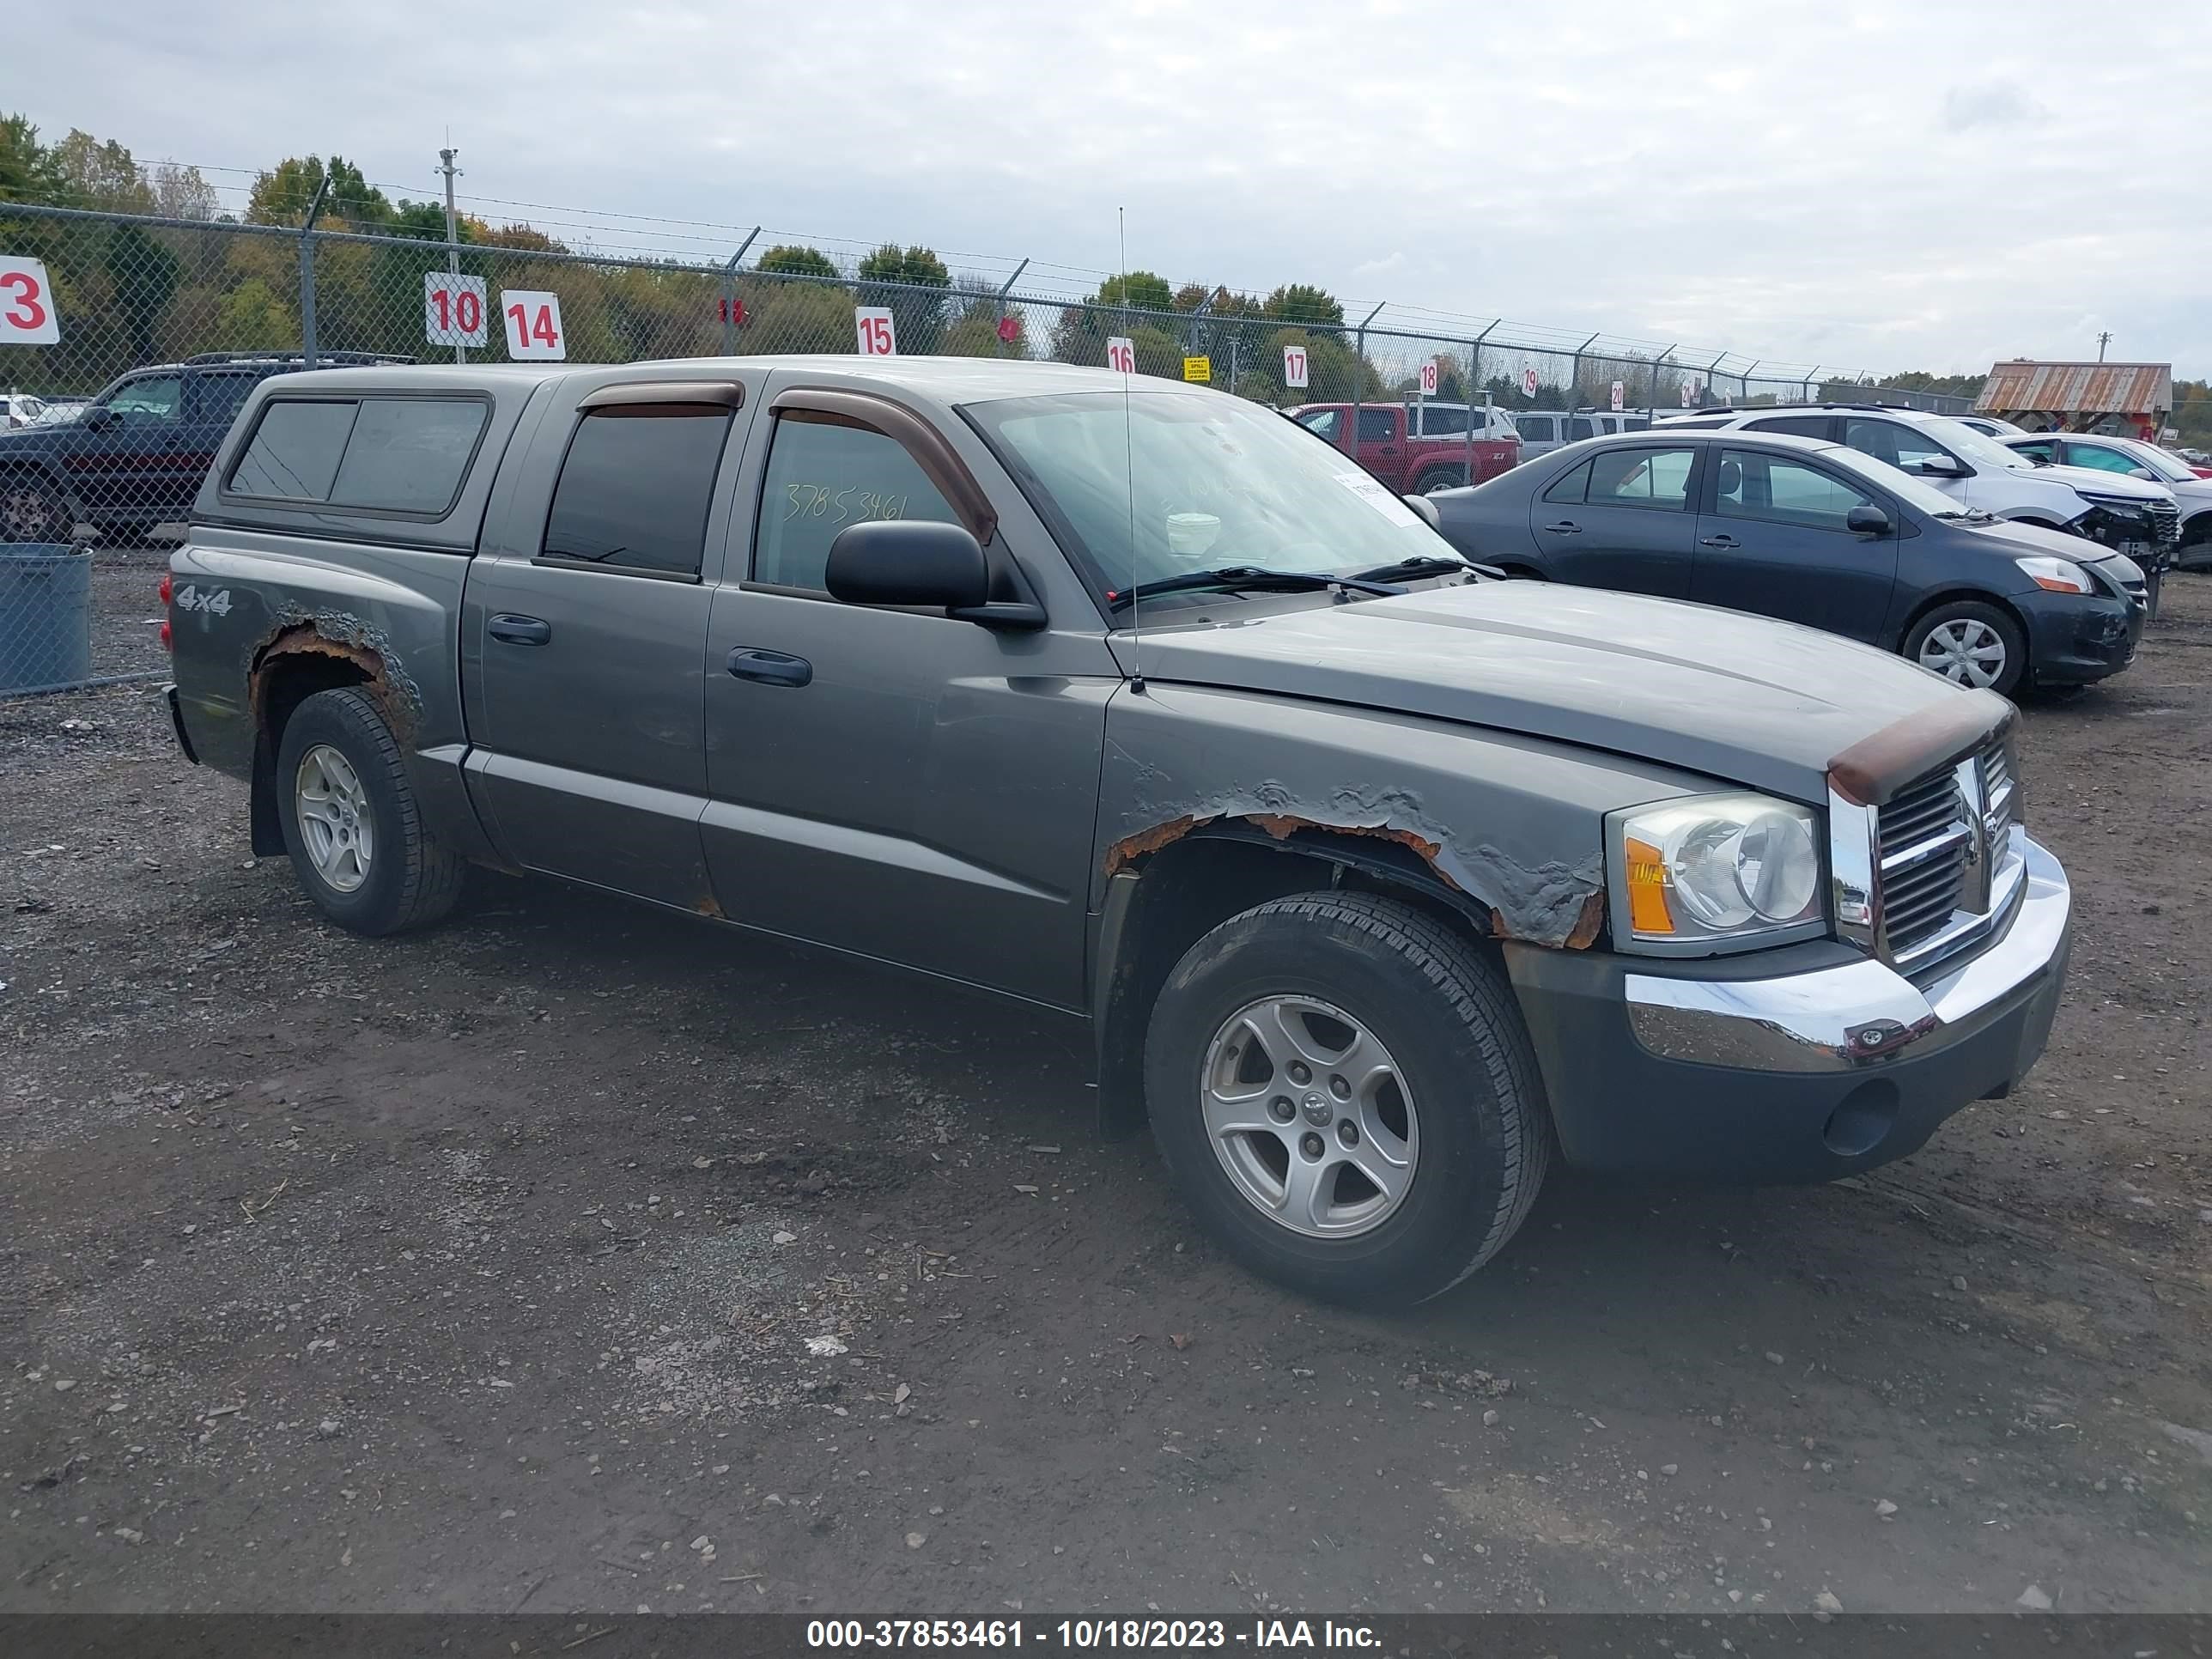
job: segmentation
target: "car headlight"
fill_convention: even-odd
[[[2084,594],[2095,592],[2095,586],[2082,568],[2070,561],[2057,556],[2033,556],[2016,558],[2015,565],[2040,588],[2056,592]]]
[[[1746,792],[1682,799],[1617,812],[1608,816],[1609,866],[1615,939],[1623,947],[1666,952],[1778,943],[1783,934],[1799,936],[1818,930],[1825,919],[1820,897],[1822,871],[1818,817],[1807,807]]]
[[[2137,496],[2106,494],[2077,487],[2075,492],[2083,500],[2106,511],[2132,518],[2148,519],[2153,512],[2151,503]]]

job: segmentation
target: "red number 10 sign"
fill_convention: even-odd
[[[487,338],[487,287],[485,278],[434,271],[424,274],[425,338],[432,345],[483,347]]]
[[[558,295],[550,292],[502,290],[500,298],[509,358],[518,361],[560,361],[567,358],[566,338],[562,324]]]

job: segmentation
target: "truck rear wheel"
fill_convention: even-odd
[[[466,863],[435,841],[423,824],[398,743],[371,696],[350,686],[319,692],[302,702],[285,725],[276,765],[276,796],[285,844],[301,886],[327,918],[354,933],[379,937],[432,924],[449,913],[459,895]]]
[[[1492,1256],[1520,1226],[1543,1180],[1552,1139],[1533,1052],[1507,981],[1474,945],[1413,906],[1370,895],[1325,890],[1273,901],[1229,919],[1193,945],[1170,976],[1154,1008],[1145,1050],[1148,1115],[1165,1164],[1202,1224],[1248,1267],[1311,1296],[1371,1306],[1412,1305],[1448,1291]]]
[[[1414,494],[1427,495],[1460,487],[1467,482],[1465,467],[1443,466],[1432,468],[1422,473],[1417,481]]]
[[[0,541],[21,544],[58,544],[70,541],[75,530],[75,515],[64,492],[42,474],[35,471],[0,475]]]

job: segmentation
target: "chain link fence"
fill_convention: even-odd
[[[1127,367],[1170,379],[1194,378],[1268,405],[1492,405],[1502,410],[1649,410],[1845,395],[1932,406],[1965,402],[1829,381],[1749,360],[1499,325],[1468,331],[1438,318],[1291,320],[1224,290],[1189,310],[1155,310],[1020,295],[975,277],[928,286],[756,266],[630,258],[557,251],[521,228],[465,243],[280,226],[138,217],[0,203],[0,696],[161,675],[158,580],[205,472],[245,395],[269,374],[349,363],[559,357],[580,363],[696,356],[852,352],[864,349]],[[1422,483],[1463,482],[1447,456]]]

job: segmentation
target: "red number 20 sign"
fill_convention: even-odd
[[[45,267],[40,260],[0,254],[0,345],[37,345],[58,343],[58,325],[51,288]]]
[[[567,358],[566,337],[562,323],[558,295],[542,291],[502,290],[500,295],[508,356],[514,361],[560,361]]]

